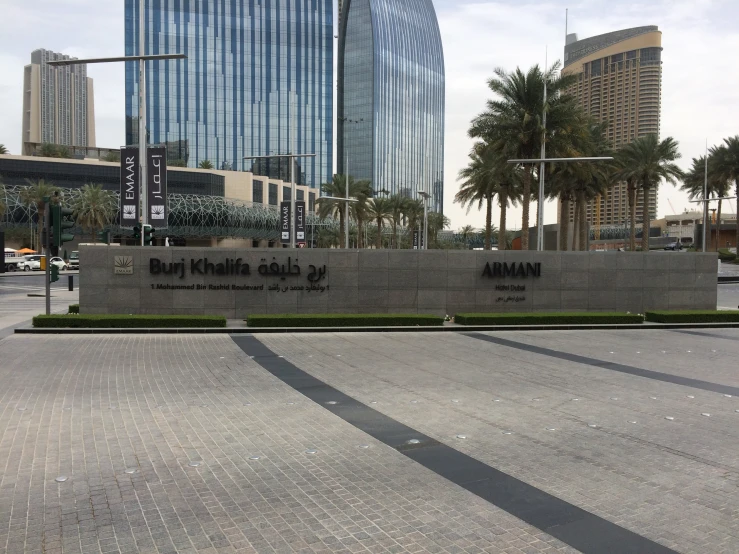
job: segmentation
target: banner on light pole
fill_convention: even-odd
[[[140,216],[140,179],[139,152],[138,148],[121,148],[121,154],[120,177],[120,227],[131,229],[139,224]]]
[[[305,243],[306,238],[306,224],[305,211],[306,205],[304,201],[296,201],[295,206],[295,229],[296,243]]]
[[[290,234],[291,230],[290,213],[290,202],[283,201],[280,205],[280,220],[281,242],[284,244],[290,244]]]
[[[168,224],[167,183],[167,159],[166,148],[162,147],[151,147],[147,149],[147,167],[148,197],[147,208],[149,212],[148,224],[155,228],[166,228]]]

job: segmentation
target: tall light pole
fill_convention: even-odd
[[[186,59],[186,54],[175,54],[145,55],[145,17],[144,0],[139,0],[139,55],[133,56],[68,60],[59,60],[46,63],[51,66],[64,66],[89,64],[139,61],[139,99],[138,104],[139,146],[140,195],[142,211],[142,226],[148,224],[149,215],[147,211],[148,194],[147,181],[147,155],[146,116],[146,61],[153,60]],[[141,238],[141,245],[144,246],[145,234],[142,229]]]
[[[253,156],[246,156],[242,159],[248,160],[252,160],[276,158],[286,158],[290,160],[291,195],[290,228],[291,226],[290,241],[290,248],[296,248],[295,235],[295,208],[296,188],[293,170],[295,161],[295,158],[308,158],[315,157],[316,153],[306,154],[296,154],[282,154]]]
[[[706,138],[705,157],[704,185],[703,198],[704,203],[703,210],[703,223],[702,252],[706,253],[706,233],[708,217],[707,213],[708,207],[708,142]]]
[[[417,193],[423,198],[424,208],[424,217],[423,240],[423,248],[424,250],[428,249],[428,201],[432,196],[428,193],[421,190],[417,190]]]
[[[347,200],[349,197],[349,158],[348,149],[346,145],[346,133],[344,133],[343,144],[345,152],[345,193]],[[345,248],[349,248],[349,202],[346,202],[345,209]],[[364,122],[363,118],[355,120],[345,117],[343,118],[339,118],[339,121],[345,124],[347,123],[358,124]]]

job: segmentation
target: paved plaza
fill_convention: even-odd
[[[556,552],[739,552],[739,430],[739,330],[657,331],[572,332],[216,335],[14,335],[0,343],[0,552],[212,553],[371,552],[525,553]]]

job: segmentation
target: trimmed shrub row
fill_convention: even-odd
[[[187,328],[226,327],[226,318],[222,316],[176,315],[96,315],[58,314],[56,315],[40,315],[33,318],[33,327],[38,328]]]
[[[738,256],[727,249],[718,249],[718,258],[723,262],[735,262]]]
[[[712,323],[739,322],[739,311],[715,311],[709,310],[707,311],[649,311],[645,314],[647,321],[661,323]]]
[[[564,324],[639,324],[644,322],[644,316],[637,314],[585,312],[580,313],[554,312],[550,313],[473,313],[455,315],[455,323],[463,325],[541,325]]]
[[[444,318],[431,315],[415,314],[287,314],[274,314],[272,315],[249,315],[246,320],[248,327],[366,327],[389,326],[443,326]]]
[[[68,306],[68,313],[71,314],[78,314],[80,313],[79,308],[79,304],[73,304]]]

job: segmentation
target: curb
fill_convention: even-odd
[[[631,330],[713,329],[739,328],[739,322],[723,322],[725,323],[661,324],[655,323],[633,324],[558,325],[470,326],[410,327],[367,327],[263,328],[133,328],[120,329],[60,328],[24,328],[15,330],[15,334],[270,334],[293,333],[394,333],[433,332],[454,332],[458,333],[488,331],[504,332],[517,331]]]

